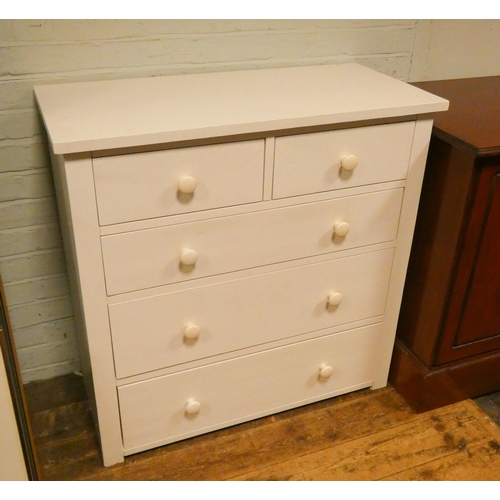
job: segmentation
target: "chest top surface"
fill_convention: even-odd
[[[446,110],[448,105],[446,100],[390,77],[356,64],[341,64],[182,75],[35,86],[35,95],[55,154],[67,154],[88,151],[159,144],[167,142],[185,141],[252,133],[263,133],[271,131],[429,113]]]
[[[449,100],[450,106],[448,113],[436,114],[434,121],[434,128],[440,136],[449,140],[455,139],[476,150],[479,155],[500,154],[500,76],[421,82],[414,84],[420,88]]]

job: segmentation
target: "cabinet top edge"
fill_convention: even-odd
[[[489,156],[497,153],[500,148],[500,129],[498,125],[500,117],[500,76],[495,76],[416,82],[412,84],[417,87],[440,96],[448,100],[450,104],[449,112],[436,116],[434,123],[434,131],[446,140],[459,144],[469,149],[479,156]]]
[[[261,69],[74,83],[68,83],[34,86],[35,96],[55,154],[65,154],[208,138],[341,123],[439,112],[448,109],[448,101],[416,87],[354,63],[343,64]]]

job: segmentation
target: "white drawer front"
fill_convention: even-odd
[[[281,198],[394,180],[406,178],[414,130],[414,122],[399,123],[279,137],[276,140],[273,192],[273,198]],[[357,166],[351,171],[341,168],[341,160],[348,155],[357,156]]]
[[[109,306],[116,374],[121,378],[276,340],[382,315],[384,311],[392,261],[393,249],[374,252],[250,277],[116,304]],[[338,306],[328,304],[328,295],[341,292],[342,300]]]
[[[396,239],[403,189],[395,189],[346,198],[183,224],[101,237],[107,290],[110,295],[244,269],[388,241]],[[340,221],[350,224],[350,232],[342,238],[334,234],[334,226]],[[180,260],[184,251],[189,255],[194,251],[197,259],[194,265],[181,265]]]
[[[95,184],[100,225],[104,225],[183,213],[214,208],[260,201],[262,197],[263,186],[264,140],[249,141],[185,148],[97,158],[93,160]]]
[[[360,388],[370,386],[377,370],[377,354],[382,332],[380,324],[262,352],[146,381],[123,386],[118,389],[125,453],[181,439],[246,420]],[[319,376],[321,366],[331,367],[331,376],[327,378]],[[199,403],[199,413],[186,413],[197,409]]]

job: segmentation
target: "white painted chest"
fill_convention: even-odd
[[[34,90],[48,132],[81,345],[82,362],[90,398],[94,401],[105,466],[122,461],[125,455],[365,387],[379,388],[386,383],[434,112],[447,109],[447,101],[355,64],[347,64],[40,86]]]

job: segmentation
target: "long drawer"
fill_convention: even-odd
[[[113,156],[92,159],[99,219],[101,225],[165,216],[220,207],[256,202],[262,200],[264,156],[264,140],[247,141]]]
[[[406,179],[415,125],[414,121],[399,123],[278,137],[276,140],[273,191],[273,198],[281,198],[401,179]],[[342,159],[350,155],[357,158],[357,164],[352,171],[342,167]]]
[[[393,254],[393,248],[274,272],[111,305],[109,309],[116,375],[121,378],[272,341],[382,315],[384,312]],[[330,305],[327,298],[333,293],[340,294],[341,302],[337,305]]]
[[[224,273],[357,247],[394,240],[397,232],[403,189],[394,189],[351,197],[188,223],[101,237],[107,293],[111,295]],[[341,237],[334,232],[338,222],[349,223],[350,231]],[[183,265],[184,253],[197,257],[194,265]]]
[[[124,447],[126,454],[185,438],[222,427],[371,385],[378,362],[378,347],[382,333],[381,323],[339,334],[324,337],[225,361],[182,372],[124,386],[118,388]]]

